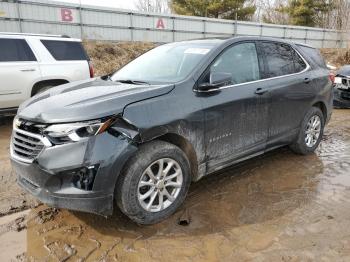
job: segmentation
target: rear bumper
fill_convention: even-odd
[[[334,91],[334,99],[333,104],[335,108],[350,108],[350,89],[349,91],[345,90],[340,90],[342,89],[335,88]]]
[[[45,148],[32,163],[27,163],[19,160],[15,157],[11,156],[12,166],[18,177],[18,184],[25,190],[42,202],[50,206],[92,213],[107,216],[113,214],[113,208],[115,184],[123,166],[129,157],[138,149],[127,140],[116,137],[106,132],[105,133],[81,142],[67,144]],[[95,166],[93,183],[91,189],[83,188],[77,184],[77,179],[82,169],[90,168]]]

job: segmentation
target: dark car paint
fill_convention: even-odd
[[[95,79],[70,83],[49,89],[49,90],[31,98],[22,104],[18,110],[18,114],[21,118],[35,122],[46,123],[59,123],[80,121],[96,119],[119,113],[121,113],[128,104],[163,95],[171,91],[175,86],[171,84],[163,85],[140,85],[124,84],[116,82],[106,81],[97,78]]]
[[[57,177],[50,195],[38,196],[42,201],[59,206],[107,215],[111,214],[114,186],[121,169],[129,157],[136,151],[139,144],[155,139],[169,140],[174,139],[185,145],[185,150],[191,161],[192,179],[196,181],[205,175],[246,159],[263,153],[274,148],[291,143],[295,138],[305,113],[314,105],[318,103],[324,108],[326,119],[329,120],[332,110],[332,89],[327,70],[319,68],[298,49],[298,45],[273,39],[249,37],[221,40],[189,77],[179,83],[154,86],[126,85],[108,81],[94,80],[60,86],[33,98],[21,106],[17,117],[41,123],[58,123],[89,120],[112,115],[119,115],[137,135],[133,136],[123,135],[117,136],[110,132],[90,138],[81,144],[62,145],[62,152],[44,155],[34,164],[41,173]],[[246,41],[258,43],[262,40],[274,41],[287,43],[302,54],[311,67],[306,72],[236,85],[210,92],[201,92],[197,90],[198,80],[215,58],[227,48],[234,44]],[[81,195],[59,195],[62,202],[56,200],[56,192],[62,190],[56,185],[64,185],[65,178],[57,178],[61,172],[79,166],[84,166],[98,163],[100,166],[92,192],[88,192],[83,196],[106,197],[106,206],[96,208],[67,205],[70,199]],[[40,187],[45,188],[50,187],[49,179],[44,177],[43,181],[37,181]],[[23,169],[24,164],[14,160],[13,161],[16,170]],[[32,175],[20,170],[19,174],[27,177],[30,181],[35,179]],[[263,94],[255,94],[258,88],[268,90]],[[120,130],[120,126],[115,125],[113,129]],[[305,78],[311,79],[308,83],[304,82]]]

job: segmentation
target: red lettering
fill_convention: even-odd
[[[158,29],[165,29],[165,25],[164,24],[163,19],[159,18],[157,22],[156,27]]]
[[[72,10],[70,9],[62,8],[61,11],[61,20],[65,22],[71,22],[73,21],[73,17]]]

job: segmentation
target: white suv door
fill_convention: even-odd
[[[39,65],[35,56],[25,39],[15,38],[0,38],[0,109],[16,107],[26,99],[30,97],[30,93],[33,85],[41,76]]]

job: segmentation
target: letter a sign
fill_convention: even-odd
[[[156,23],[156,29],[165,29],[165,24],[162,18],[158,18],[157,22]]]

